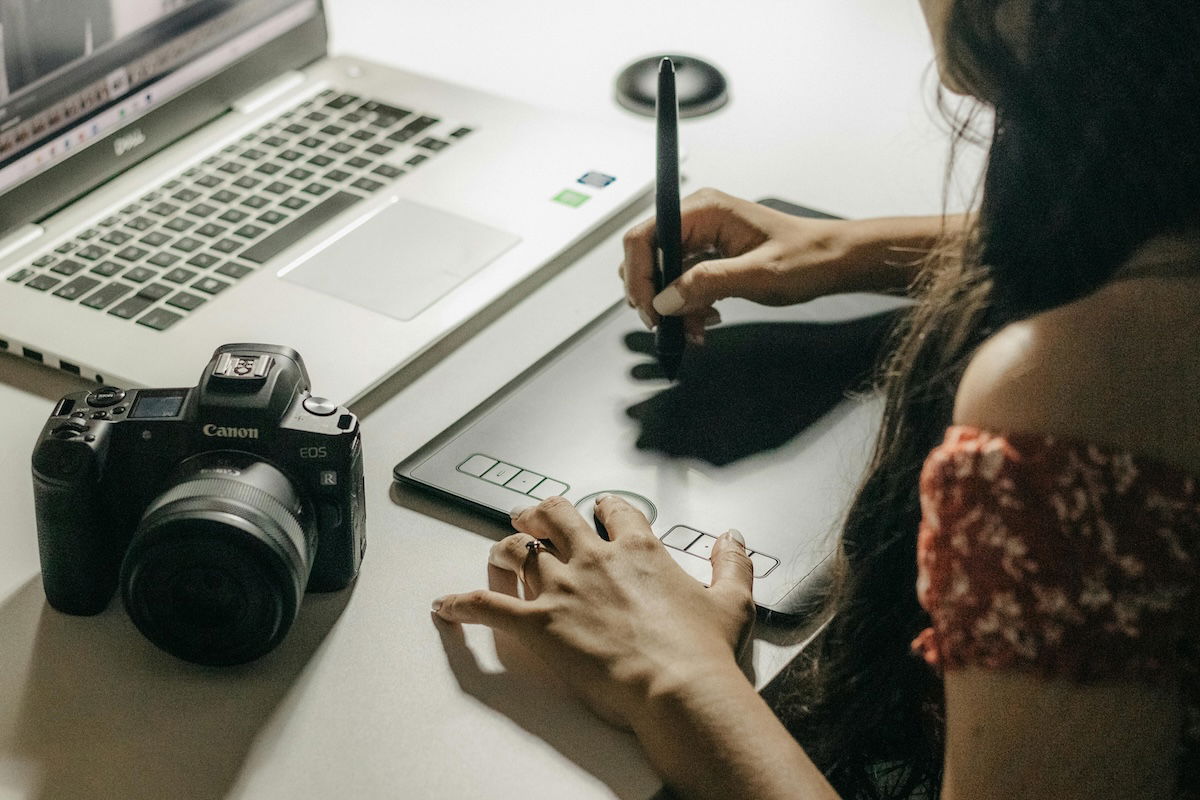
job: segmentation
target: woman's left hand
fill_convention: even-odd
[[[445,621],[483,624],[513,634],[564,678],[594,711],[611,723],[633,727],[654,699],[680,690],[714,672],[727,673],[751,628],[755,613],[751,592],[753,568],[740,535],[732,531],[720,536],[710,556],[714,570],[709,588],[682,571],[655,536],[643,514],[617,496],[607,496],[596,503],[596,515],[610,536],[608,541],[598,536],[569,501],[557,496],[513,515],[513,526],[519,532],[500,541],[492,549],[488,561],[515,576],[505,591],[479,590],[434,600],[434,612]],[[525,598],[517,596],[517,578],[525,583]],[[548,548],[531,544],[537,541],[549,541]]]

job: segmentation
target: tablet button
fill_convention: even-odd
[[[547,478],[539,483],[539,484],[528,492],[529,495],[541,500],[560,495],[568,489],[567,485],[558,481]]]
[[[749,556],[754,566],[754,578],[762,578],[770,572],[779,564],[778,560],[761,553],[753,552]]]
[[[458,466],[458,470],[475,477],[481,477],[493,466],[497,464],[497,460],[483,455],[475,454]]]
[[[675,526],[662,537],[662,542],[668,547],[680,550],[686,550],[701,534],[701,532],[684,526]]]
[[[686,552],[692,555],[705,559],[710,557],[713,547],[716,543],[716,538],[707,534],[703,534],[687,548]]]
[[[518,474],[521,470],[519,468],[503,462],[499,462],[481,476],[484,480],[501,485],[505,484],[509,480]]]
[[[522,493],[526,493],[538,485],[545,477],[527,470],[523,470],[505,484],[506,487]]]

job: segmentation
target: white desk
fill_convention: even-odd
[[[619,236],[614,235],[504,312],[473,324],[363,402],[370,547],[353,591],[308,598],[284,645],[255,664],[233,669],[206,671],[159,653],[132,628],[118,601],[96,618],[72,618],[48,609],[40,586],[28,462],[30,447],[55,397],[77,386],[68,377],[0,356],[0,503],[6,517],[0,533],[0,798],[522,798],[648,797],[659,786],[632,738],[600,723],[551,683],[518,665],[502,666],[488,630],[440,631],[430,620],[429,601],[437,595],[485,585],[485,553],[504,528],[391,489],[390,467],[618,298]],[[349,51],[544,105],[611,118],[629,116],[611,101],[612,81],[619,68],[636,57],[666,50],[707,56],[730,77],[732,101],[722,112],[683,125],[690,186],[714,185],[747,197],[775,195],[850,216],[935,212],[941,207],[946,138],[932,105],[930,52],[916,2],[891,0],[749,0],[745,3],[612,1],[601,3],[329,0],[334,51]],[[753,662],[761,685],[791,650],[756,640]],[[179,382],[192,382],[202,365],[188,365]]]

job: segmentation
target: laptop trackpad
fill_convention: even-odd
[[[400,320],[409,320],[519,242],[521,237],[453,214],[401,199],[360,220],[333,242],[281,276],[287,280]]]

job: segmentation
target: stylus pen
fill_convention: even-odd
[[[670,58],[663,58],[659,67],[656,109],[657,146],[656,203],[656,292],[660,292],[671,283],[679,278],[682,272],[682,244],[678,140],[678,115],[674,65]],[[681,316],[663,316],[655,332],[655,353],[668,379],[674,380],[678,372],[685,348],[684,321]]]

